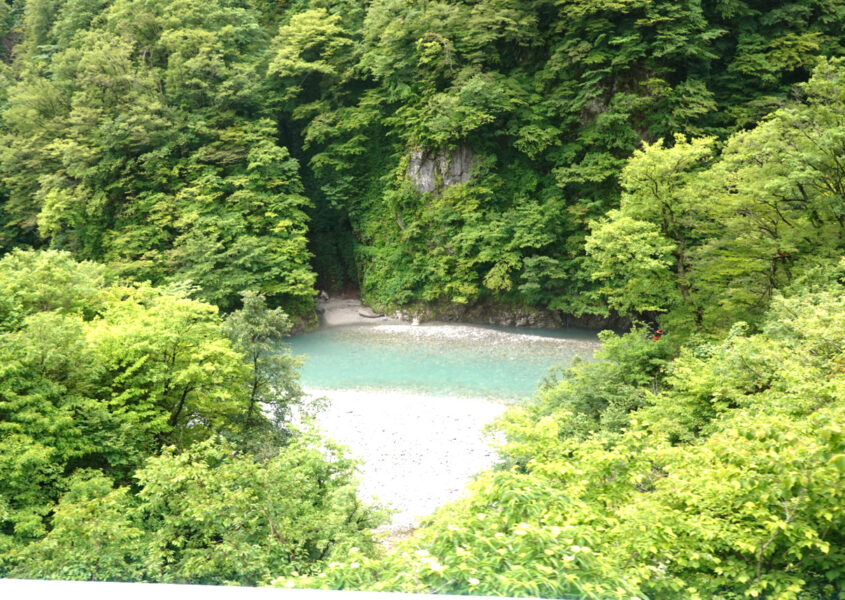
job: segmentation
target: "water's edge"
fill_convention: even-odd
[[[507,406],[533,396],[541,379],[554,367],[566,367],[575,357],[590,358],[598,343],[595,330],[531,330],[458,324],[430,323],[414,325],[382,318],[362,317],[355,302],[336,303],[336,310],[323,316],[329,326],[287,340],[293,352],[304,359],[300,380],[310,396],[327,398],[327,407],[316,417],[319,425],[329,437],[348,447],[351,455],[361,460],[361,494],[364,499],[385,503],[397,509],[388,528],[393,533],[416,527],[418,518],[459,497],[474,475],[493,466],[497,455],[483,434],[485,427],[506,410]]]
[[[514,331],[510,329],[448,324],[411,325],[387,321],[378,323],[354,324],[327,327],[286,340],[294,353],[302,358],[301,380],[305,387],[341,390],[349,389],[383,391],[394,390],[439,396],[482,397],[511,402],[517,402],[534,394],[540,382],[554,369],[567,366],[576,356],[588,360],[598,345],[595,332],[587,330],[548,330]]]

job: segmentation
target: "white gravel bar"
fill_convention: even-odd
[[[505,410],[506,405],[479,398],[427,396],[399,391],[335,390],[307,389],[309,395],[329,399],[328,407],[317,416],[318,423],[331,438],[348,447],[351,455],[361,460],[362,496],[389,505],[398,511],[393,517],[389,529],[396,531],[416,527],[420,517],[430,514],[438,507],[458,498],[474,475],[495,463],[495,453],[482,433],[482,429]]]

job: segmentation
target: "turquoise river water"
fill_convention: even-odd
[[[590,358],[597,345],[596,331],[575,329],[549,330],[489,328],[477,326],[442,324],[411,325],[382,322],[328,327],[287,340],[294,352],[305,360],[300,374],[305,388],[397,390],[443,396],[474,396],[513,402],[532,395],[540,382],[552,369],[569,365],[575,356]]]

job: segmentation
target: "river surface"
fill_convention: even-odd
[[[449,324],[409,325],[384,319],[376,322],[359,319],[355,301],[346,301],[330,319],[356,319],[366,322],[331,326],[289,339],[293,352],[304,360],[301,375],[302,386],[310,396],[328,400],[316,420],[328,436],[347,447],[350,455],[361,460],[359,492],[364,499],[386,505],[395,510],[386,529],[391,536],[417,527],[420,518],[465,493],[465,486],[477,473],[496,464],[496,453],[483,430],[511,404],[531,396],[552,368],[568,365],[576,355],[589,359],[598,345],[595,331],[503,329]]]
[[[480,397],[512,402],[531,396],[542,379],[554,368],[569,365],[575,356],[590,358],[597,345],[596,332],[582,329],[550,330],[533,330],[446,324],[413,325],[383,322],[328,327],[289,339],[293,352],[304,359],[300,380],[305,388],[345,390],[392,390],[440,396]]]

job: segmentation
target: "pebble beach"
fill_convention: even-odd
[[[361,496],[390,507],[396,511],[386,529],[395,533],[414,529],[423,517],[462,495],[473,476],[493,466],[498,458],[484,429],[507,409],[507,402],[519,401],[520,397],[500,398],[478,393],[478,389],[515,381],[514,364],[523,364],[527,354],[539,352],[589,355],[597,344],[595,337],[564,339],[455,323],[410,324],[378,315],[355,299],[332,298],[318,303],[323,332],[334,332],[335,355],[320,364],[315,382],[305,388],[311,398],[326,398],[325,408],[316,415],[317,423],[329,437],[347,447],[350,455],[360,460]],[[368,385],[354,378],[365,373],[371,382],[390,370],[400,369],[402,386]],[[411,370],[426,377],[445,379],[448,385],[422,390],[410,388]],[[393,364],[390,359],[410,347],[428,348],[427,354],[421,350],[414,364]],[[461,385],[469,372],[482,378],[486,386]],[[478,362],[479,350],[490,353],[494,371]],[[395,348],[395,353],[372,354],[369,348]],[[347,377],[326,385],[326,378],[339,374]],[[456,356],[444,362],[432,359],[432,351],[439,357]],[[325,346],[310,348],[325,354]],[[506,362],[500,370],[495,357]],[[477,358],[468,362],[460,361],[470,355]],[[527,394],[535,388],[531,380]]]
[[[504,404],[478,398],[440,397],[388,391],[308,389],[309,396],[328,398],[328,407],[317,416],[318,423],[329,437],[348,447],[350,454],[361,460],[361,493],[363,497],[388,505],[395,510],[389,529],[395,531],[411,529],[417,525],[420,517],[428,515],[440,506],[458,498],[474,475],[494,465],[496,454],[481,430],[505,410]]]

